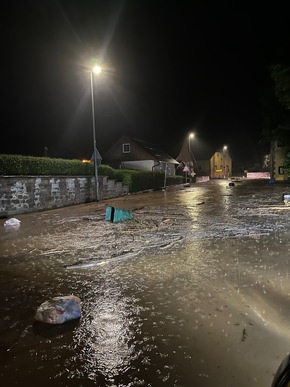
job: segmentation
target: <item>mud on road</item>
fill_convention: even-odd
[[[282,194],[290,189],[285,185],[270,185],[265,181],[243,181],[231,189],[226,189],[227,181],[212,181],[187,188],[181,186],[162,191],[127,196],[111,200],[18,216],[22,226],[15,229],[2,228],[0,235],[0,258],[1,308],[3,315],[0,333],[1,380],[10,385],[20,385],[31,382],[49,387],[53,385],[87,386],[157,386],[161,383],[170,386],[231,386],[234,379],[235,387],[270,385],[274,371],[289,347],[289,258],[290,209],[282,201]],[[36,306],[50,295],[77,294],[82,299],[82,316],[80,324],[59,328],[55,331],[37,328],[33,320]],[[133,219],[118,223],[104,220],[107,205],[132,211]]]
[[[282,185],[270,185],[265,181],[243,181],[231,189],[227,189],[227,181],[211,181],[186,188],[182,186],[170,188],[165,191],[151,192],[128,196],[101,202],[70,207],[39,213],[18,216],[22,223],[19,230],[5,230],[3,245],[5,256],[5,248],[9,250],[10,257],[23,251],[23,243],[27,244],[25,250],[34,255],[38,254],[61,259],[66,267],[101,265],[107,260],[116,260],[137,255],[155,253],[161,254],[178,248],[189,240],[220,238],[218,239],[249,237],[253,238],[290,227],[290,207],[285,205],[282,200],[283,193],[290,191],[289,187]],[[107,205],[132,211],[133,219],[116,223],[104,219]],[[10,237],[13,238],[13,246],[10,245]]]

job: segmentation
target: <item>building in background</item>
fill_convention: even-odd
[[[210,177],[213,178],[223,179],[227,179],[232,176],[232,160],[228,153],[227,148],[228,147],[225,147],[221,150],[219,150],[214,153],[210,160]]]
[[[229,179],[232,175],[232,160],[228,153],[227,148],[224,147],[222,150],[217,150],[209,160],[198,160],[194,163],[194,167],[197,177],[204,176],[208,176],[212,179]]]
[[[185,174],[185,184],[190,183],[194,179],[196,174],[194,170],[194,164],[196,160],[192,152],[190,144],[190,138],[194,138],[194,134],[190,133],[185,139],[179,154],[176,159],[180,164],[179,166]]]
[[[163,151],[159,149],[152,144],[123,134],[103,155],[103,163],[108,165],[115,169],[130,169],[142,171],[152,171],[165,172],[169,176],[175,176],[176,166],[179,165],[179,162]]]
[[[278,180],[276,181],[281,181],[288,180],[290,176],[284,171],[283,162],[283,161],[286,157],[286,148],[280,145],[277,141],[273,141],[271,144],[270,153],[270,173],[271,179]]]

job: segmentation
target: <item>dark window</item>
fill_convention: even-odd
[[[284,174],[284,167],[283,166],[279,166],[278,169],[278,173],[282,175]]]
[[[130,153],[130,143],[124,143],[123,145],[122,143],[123,153]]]

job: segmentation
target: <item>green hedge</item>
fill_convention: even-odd
[[[138,192],[151,189],[156,190],[161,189],[164,185],[164,173],[156,172],[145,171],[129,170],[116,170],[108,166],[102,165],[98,168],[98,172],[100,175],[104,175],[116,180],[116,181],[120,181],[129,186],[130,192]],[[182,184],[183,180],[183,176],[168,176],[166,180],[166,186]]]
[[[10,155],[0,154],[0,176],[31,175],[31,176],[40,175],[57,175],[61,176],[65,175],[70,176],[94,175],[94,165],[91,163],[85,163],[79,160],[72,160],[52,158],[15,155]],[[151,189],[156,190],[161,189],[164,185],[164,173],[154,172],[145,172],[133,170],[116,170],[106,165],[100,165],[98,168],[98,174],[123,183],[129,186],[130,192],[137,192]],[[176,176],[174,177],[168,176],[166,182],[167,186],[171,185],[182,184],[183,178],[182,176]]]
[[[72,160],[42,157],[25,156],[17,155],[10,155],[0,154],[0,175],[70,175],[93,175],[94,171],[94,166],[90,163],[84,163],[79,160]]]

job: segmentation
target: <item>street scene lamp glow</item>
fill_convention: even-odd
[[[189,152],[190,156],[191,155],[191,151],[190,140],[194,138],[195,137],[194,133],[190,133],[188,137]]]
[[[224,178],[228,177],[228,167],[226,165],[226,159],[228,158],[227,149],[228,148],[225,144],[223,147],[223,168]],[[227,167],[227,172],[226,170]]]
[[[97,75],[98,75],[102,72],[102,68],[100,66],[96,65],[97,66],[94,66],[92,70],[94,74],[95,73]]]

